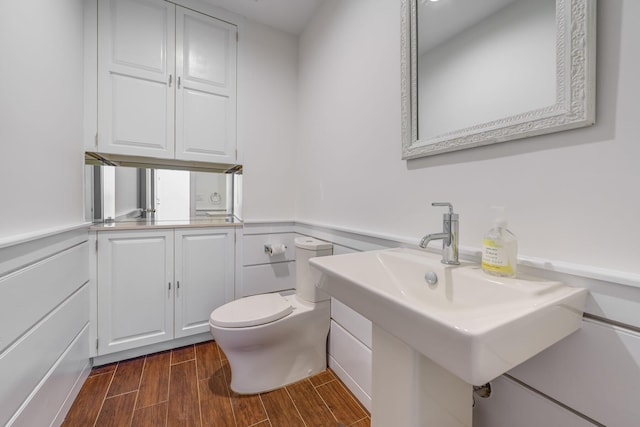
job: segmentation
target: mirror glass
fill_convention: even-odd
[[[239,182],[235,174],[164,169],[86,165],[86,195],[88,202],[87,215],[93,222],[132,221],[152,219],[158,221],[181,221],[200,218],[226,216],[234,216],[234,188]]]
[[[594,22],[595,2],[590,0],[439,0],[401,0],[403,5],[402,35],[403,121],[403,158],[407,159],[478,146],[593,124],[595,120],[594,74],[595,70]]]

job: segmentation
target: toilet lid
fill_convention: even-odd
[[[214,310],[210,317],[211,324],[216,326],[234,328],[256,326],[268,323],[283,318],[292,312],[293,308],[289,302],[279,294],[273,293],[252,296],[240,299],[226,304]]]

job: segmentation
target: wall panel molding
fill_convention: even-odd
[[[572,286],[588,288],[591,293],[587,303],[586,312],[603,319],[634,328],[640,327],[640,276],[631,273],[609,270],[557,261],[519,256],[519,269],[523,272],[548,279],[559,280]],[[295,232],[329,241],[357,251],[375,250],[393,247],[409,247],[417,249],[418,237],[413,240],[402,237],[316,223],[295,222]],[[460,247],[460,258],[475,262],[481,262],[481,248]],[[438,249],[430,247],[425,250],[434,253],[439,253]]]
[[[0,399],[3,403],[0,409],[0,425],[42,425],[59,424],[79,390],[78,384],[87,376],[90,367],[88,333],[90,299],[89,272],[88,227],[83,224],[35,233],[3,241],[0,248],[0,306]]]

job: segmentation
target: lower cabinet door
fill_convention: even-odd
[[[210,228],[206,229],[175,229],[175,273],[176,283],[175,306],[175,337],[177,338],[209,331],[209,318],[212,311],[216,308],[234,299],[234,276],[235,254],[234,229]]]
[[[102,355],[173,339],[173,306],[175,286],[174,277],[173,230],[148,231],[132,231],[102,232],[98,233],[98,316],[98,354]]]

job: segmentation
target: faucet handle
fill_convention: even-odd
[[[453,215],[453,206],[451,203],[447,202],[435,202],[431,205],[435,207],[437,206],[441,206],[448,207],[449,211],[449,215]]]

